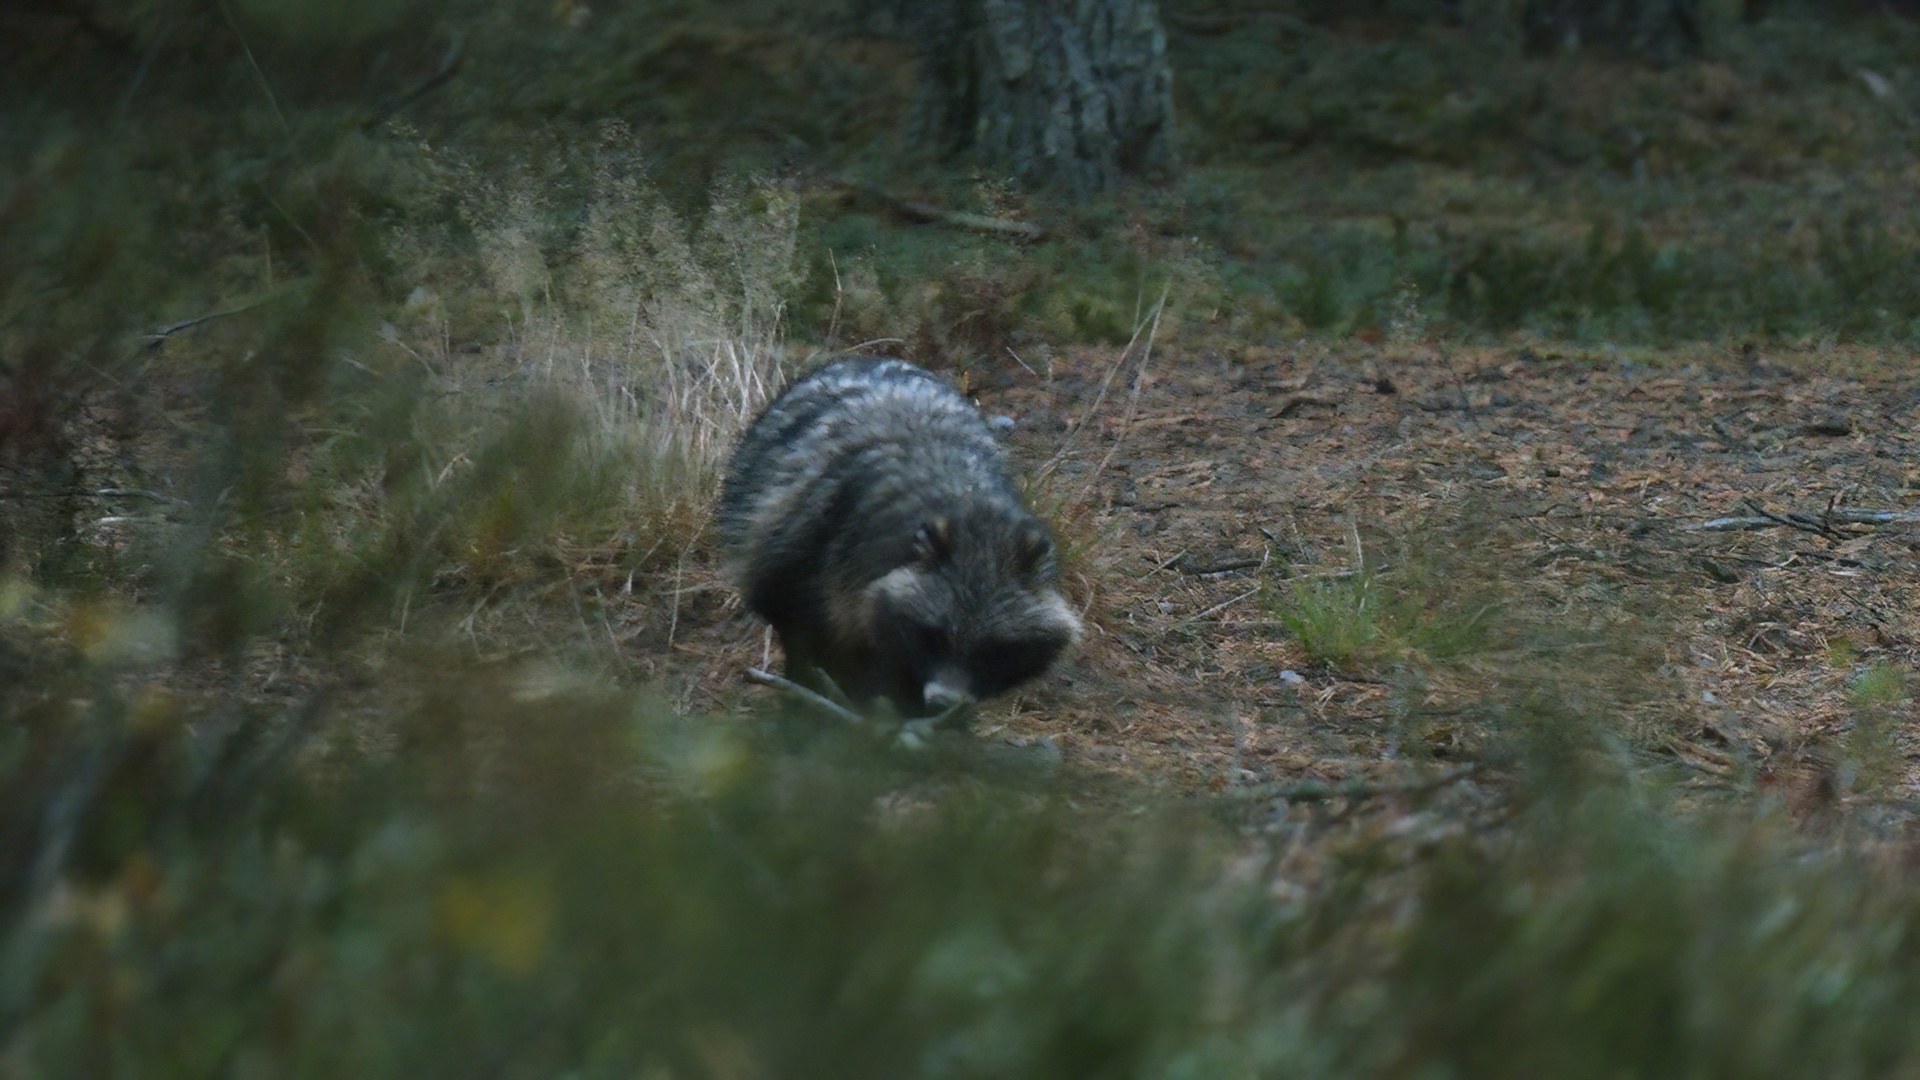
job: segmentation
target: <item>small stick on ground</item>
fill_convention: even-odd
[[[824,672],[818,674],[825,682],[829,694],[823,694],[786,678],[758,668],[748,668],[744,674],[748,681],[782,690],[839,719],[857,725],[866,723],[866,719],[850,707],[841,691]],[[951,706],[937,715],[904,721],[902,725],[903,737],[914,736],[923,740],[936,730],[944,728],[966,717],[974,707],[975,702],[963,701]]]
[[[932,728],[944,728],[966,718],[975,707],[975,703],[971,701],[960,701],[950,706],[940,713],[930,718]]]
[[[855,713],[859,712],[852,701],[827,672],[815,667],[814,674],[822,686],[825,696],[849,712]]]
[[[860,716],[844,706],[813,690],[785,678],[757,668],[749,668],[744,675],[748,681],[782,690],[831,715],[850,723],[859,724],[864,722]]]
[[[1285,418],[1297,409],[1306,406],[1336,408],[1341,404],[1341,400],[1325,396],[1303,393],[1287,394],[1277,405],[1267,413],[1270,418]]]
[[[1190,624],[1207,618],[1237,603],[1255,595],[1261,591],[1262,586],[1256,586],[1229,599],[1216,604],[1188,618],[1185,623]]]
[[[1038,241],[1047,237],[1044,229],[1030,222],[945,209],[923,201],[900,198],[874,187],[861,187],[861,192],[871,198],[876,199],[910,220],[921,223],[945,225],[979,232],[996,233],[1030,241]]]
[[[1022,220],[949,210],[924,201],[904,198],[876,187],[837,180],[827,186],[879,203],[911,221],[927,224],[938,224],[980,232],[1000,234],[1028,241],[1038,241],[1046,238],[1046,230],[1038,225]]]
[[[172,335],[210,322],[247,312],[279,298],[277,293],[256,299],[233,308],[214,312],[175,322],[159,327],[146,335],[144,343],[148,349],[158,349]]]
[[[1795,519],[1805,515],[1783,516],[1762,510],[1760,515],[1726,516],[1683,527],[1688,531],[1724,531],[1757,530],[1786,526],[1809,531],[1821,532],[1817,524],[1805,523]],[[1822,517],[1829,523],[1874,526],[1888,524],[1920,523],[1920,511],[1876,510],[1860,508],[1836,508],[1823,512]]]
[[[1227,789],[1224,794],[1229,798],[1253,801],[1270,800],[1284,800],[1292,802],[1318,802],[1336,799],[1366,799],[1383,795],[1401,795],[1424,794],[1470,776],[1476,769],[1472,763],[1424,777],[1396,782],[1372,782],[1354,779],[1333,782],[1310,780],[1287,783],[1267,783]]]
[[[378,127],[406,108],[449,81],[464,63],[466,56],[464,36],[454,36],[435,71],[398,98],[380,110],[361,126],[366,129]]]
[[[1835,533],[1831,528],[1819,522],[1798,514],[1778,514],[1768,509],[1756,500],[1748,499],[1746,504],[1755,514],[1773,519],[1783,525],[1825,536],[1831,536]]]

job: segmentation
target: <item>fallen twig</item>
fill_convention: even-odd
[[[1187,574],[1204,577],[1264,566],[1266,560],[1261,557],[1230,558],[1216,563],[1195,564],[1176,559],[1177,568]]]
[[[871,721],[842,702],[786,678],[758,668],[748,668],[744,674],[748,681],[782,690],[842,721],[858,726],[866,726]],[[935,731],[949,726],[970,714],[975,705],[972,701],[960,701],[935,716],[905,719],[899,725],[896,738],[901,746],[911,749],[923,748]],[[820,676],[835,695],[845,698],[823,671]],[[892,730],[882,722],[882,730]]]
[[[1046,236],[1044,228],[1030,222],[942,209],[927,203],[915,201],[902,201],[896,204],[898,209],[908,217],[930,223],[946,224],[975,231],[1000,233],[1035,241],[1042,239]]]
[[[1282,800],[1297,802],[1317,802],[1338,799],[1364,799],[1384,795],[1425,793],[1467,777],[1475,771],[1476,765],[1471,763],[1416,779],[1387,782],[1371,782],[1363,780],[1274,782],[1230,788],[1223,793],[1230,798],[1249,801]]]
[[[283,132],[291,134],[292,129],[278,103],[264,72],[258,63],[239,24],[234,18],[224,0],[215,0],[215,5],[234,35],[263,95],[266,99]]]
[[[747,680],[754,683],[783,690],[835,717],[854,724],[864,723],[863,718],[848,708],[811,689],[785,678],[757,668],[748,668],[745,673]]]
[[[1228,599],[1216,604],[1184,620],[1184,624],[1190,624],[1207,618],[1237,603],[1258,594],[1264,586],[1256,586]]]
[[[181,505],[187,505],[187,500],[145,489],[108,487],[92,491],[0,491],[0,499],[10,500],[23,499],[106,498],[142,498],[158,502]]]
[[[275,293],[254,300],[233,308],[198,316],[165,325],[158,328],[146,335],[146,344],[149,349],[157,349],[172,335],[216,320],[243,313],[263,305],[277,298],[281,294]]]
[[[1030,241],[1037,241],[1046,238],[1046,229],[1030,222],[945,209],[924,201],[905,199],[869,185],[852,184],[843,181],[833,185],[880,203],[910,220],[923,223],[943,224],[974,231],[996,233]]]
[[[1756,500],[1747,499],[1746,504],[1755,514],[1773,519],[1782,525],[1826,536],[1833,536],[1834,530],[1828,525],[1804,515],[1792,513],[1780,514],[1770,510]]]
[[[1920,510],[1912,511],[1870,510],[1855,508],[1831,510],[1826,516],[1831,520],[1846,524],[1866,524],[1871,525],[1901,523],[1920,523]]]
[[[1758,513],[1751,515],[1726,516],[1683,527],[1688,531],[1725,531],[1758,530],[1785,526],[1830,535],[1834,524],[1865,525],[1920,523],[1920,510],[1879,510],[1859,508],[1837,508],[1823,512],[1817,517],[1800,514],[1777,514],[1749,503]]]
[[[1269,412],[1269,418],[1285,418],[1299,408],[1308,406],[1332,408],[1338,408],[1341,402],[1333,398],[1303,393],[1294,393],[1282,399],[1278,406]]]
[[[456,36],[450,43],[437,69],[363,124],[364,128],[373,128],[381,125],[407,107],[443,85],[459,70],[466,58],[464,36]]]

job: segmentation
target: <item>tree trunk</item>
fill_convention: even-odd
[[[1592,46],[1619,50],[1663,65],[1699,54],[1722,25],[1737,21],[1743,4],[1738,0],[1521,0],[1521,18],[1526,42],[1535,50],[1577,49]]]
[[[1027,182],[1093,190],[1109,187],[1123,176],[1164,174],[1173,168],[1171,72],[1157,0],[907,0],[915,11],[909,27],[921,44],[929,134],[948,150],[968,153]]]

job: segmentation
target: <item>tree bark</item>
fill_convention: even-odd
[[[1663,65],[1700,54],[1720,24],[1737,20],[1743,4],[1736,0],[1521,0],[1521,16],[1526,42],[1534,50],[1576,49],[1593,46],[1616,49]]]
[[[1110,187],[1124,176],[1161,175],[1173,169],[1171,70],[1156,0],[922,0],[909,27],[921,44],[929,135],[947,150],[967,153],[1026,182],[1092,190]]]

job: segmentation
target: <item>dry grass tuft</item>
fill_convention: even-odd
[[[471,434],[532,396],[546,398],[575,418],[571,436],[580,472],[608,480],[611,497],[552,532],[551,551],[586,573],[618,566],[631,575],[678,569],[703,542],[707,512],[727,451],[778,383],[787,351],[783,343],[784,297],[795,283],[798,200],[773,181],[722,182],[699,215],[677,210],[648,179],[631,132],[616,122],[603,126],[590,153],[559,146],[551,159],[489,173],[448,150],[424,149],[425,197],[452,210],[435,231],[417,227],[403,232],[396,254],[418,266],[411,325],[400,334],[443,375]],[[490,348],[458,343],[467,335],[500,341]],[[458,305],[441,299],[465,285]],[[464,243],[465,260],[447,257]]]

